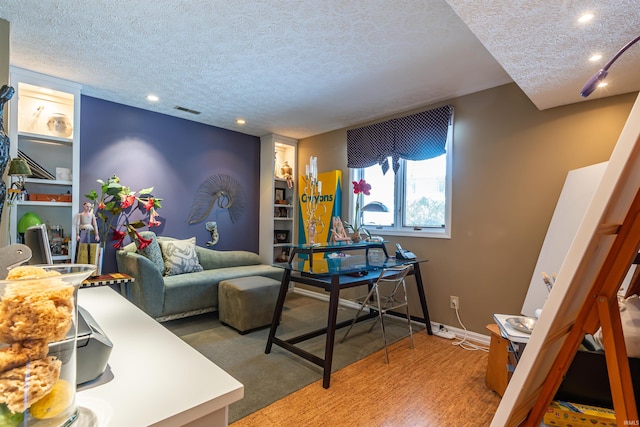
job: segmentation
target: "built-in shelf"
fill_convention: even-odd
[[[24,187],[29,197],[37,198],[33,195],[40,195],[39,200],[16,201],[10,212],[10,229],[11,243],[20,243],[21,236],[19,232],[20,220],[26,213],[33,213],[49,226],[49,240],[62,237],[64,243],[55,247],[59,252],[52,253],[54,262],[69,262],[75,258],[75,219],[79,209],[79,182],[80,110],[81,86],[74,83],[11,66],[10,73],[10,84],[15,90],[15,94],[10,101],[9,130],[11,142],[10,153],[12,158],[23,158],[30,166],[33,176],[24,178]],[[50,202],[49,195],[53,198],[62,195],[67,195],[64,202]],[[63,234],[53,233],[53,229],[62,230]]]
[[[62,207],[69,207],[73,206],[73,202],[58,202],[36,201],[19,201],[14,204],[21,206],[39,206]]]
[[[25,183],[41,184],[46,185],[72,186],[73,182],[72,181],[60,180],[53,180],[34,178],[25,178]]]
[[[261,138],[260,215],[260,233],[259,250],[262,261],[269,264],[279,262],[284,248],[296,242],[297,190],[297,185],[289,185],[291,180],[296,181],[297,173],[297,140],[272,134]],[[274,243],[276,231],[280,232],[286,231],[288,235],[286,243]],[[291,168],[291,178],[287,179],[284,175],[287,167]],[[276,203],[276,199],[288,201],[286,203]]]
[[[18,132],[18,139],[21,141],[29,141],[38,143],[43,144],[56,144],[68,146],[73,146],[73,138],[59,137],[26,132]]]

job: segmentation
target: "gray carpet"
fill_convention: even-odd
[[[245,388],[245,397],[230,406],[229,420],[233,422],[309,384],[322,378],[322,368],[274,345],[270,354],[264,354],[269,329],[265,328],[241,335],[234,330],[221,324],[216,313],[210,313],[162,323],[171,331],[242,383]],[[326,326],[328,302],[290,292],[287,297],[277,336],[283,339]],[[379,324],[368,334],[373,319],[356,324],[345,343],[339,343],[347,329],[337,330],[332,370],[336,371],[382,348],[383,344]],[[392,342],[408,335],[406,320],[385,318],[388,341]],[[322,335],[298,345],[323,358],[326,335]],[[338,313],[338,322],[350,319],[355,315],[355,310],[341,306]],[[425,329],[414,324],[414,332]]]

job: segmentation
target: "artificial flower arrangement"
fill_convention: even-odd
[[[371,235],[370,233],[361,222],[361,214],[360,212],[363,195],[370,195],[371,185],[367,183],[363,178],[358,181],[353,181],[353,193],[357,195],[354,222],[350,223],[345,221],[344,224],[346,228],[351,230],[354,236],[358,236],[364,232],[370,239]]]
[[[101,185],[101,195],[93,190],[84,196],[93,202],[97,202],[96,216],[101,220],[102,228],[100,235],[101,242],[105,242],[108,232],[113,229],[113,247],[118,250],[122,247],[124,239],[127,235],[134,241],[139,249],[143,249],[151,243],[151,239],[144,239],[137,230],[145,226],[152,227],[158,226],[162,223],[158,219],[157,209],[161,208],[161,199],[152,196],[153,187],[135,191],[128,187],[121,185],[118,176],[114,175],[106,181],[97,180]],[[131,222],[129,217],[137,210],[142,214],[142,218]]]

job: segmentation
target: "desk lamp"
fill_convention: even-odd
[[[589,79],[582,89],[580,93],[582,97],[587,97],[596,89],[598,84],[607,77],[608,71],[611,66],[627,49],[640,40],[640,36],[639,36],[629,42],[615,54],[609,62],[601,69]]]
[[[362,211],[365,212],[389,212],[388,208],[384,204],[380,202],[374,201],[363,206]]]
[[[24,180],[26,176],[32,175],[32,171],[25,160],[21,158],[15,158],[11,160],[9,167],[8,175],[13,177],[17,177],[17,181],[12,184],[12,188],[14,184],[21,192],[24,188]]]
[[[382,203],[377,201],[373,201],[363,206],[360,212],[360,224],[364,224],[364,212],[374,212],[378,213],[389,212],[389,209]]]

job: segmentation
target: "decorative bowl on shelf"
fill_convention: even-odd
[[[48,118],[47,125],[47,129],[51,132],[56,136],[63,137],[70,137],[73,132],[73,126],[68,116],[64,114],[60,113],[54,113]]]

